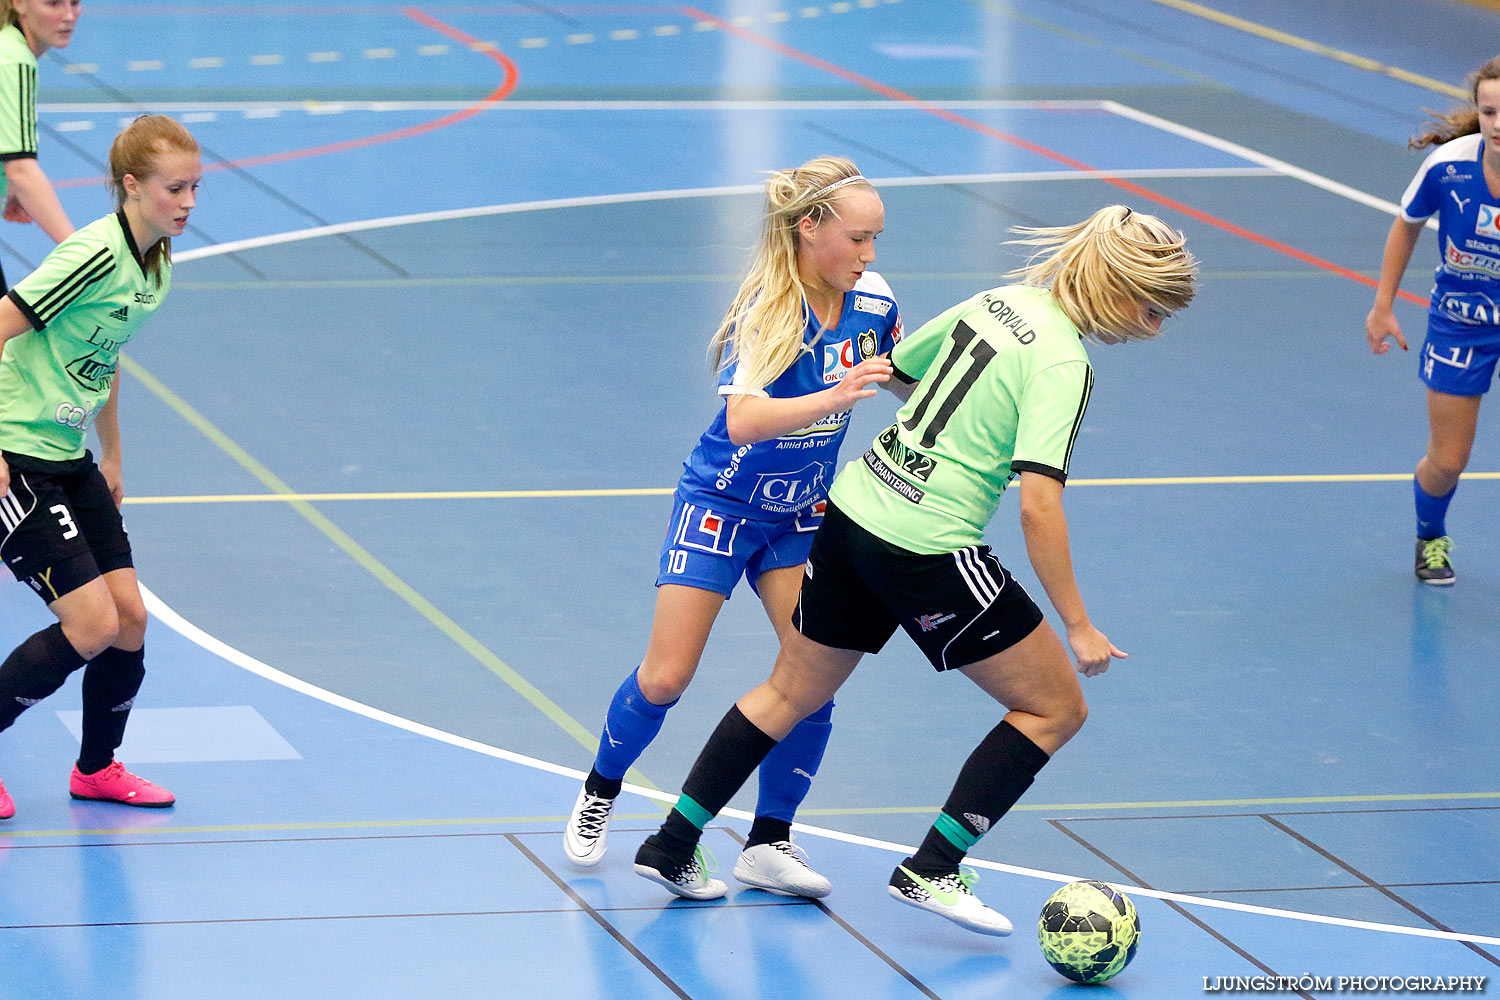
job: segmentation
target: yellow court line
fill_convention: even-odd
[[[148,505],[277,502],[304,503],[342,501],[576,498],[664,496],[674,493],[673,488],[620,488],[616,489],[369,492],[365,493],[296,493],[289,491],[263,494],[198,495],[127,497],[124,503]],[[1157,477],[1070,479],[1069,486],[1263,485],[1268,484],[1394,482],[1410,481],[1412,472],[1374,474],[1321,474],[1242,476]],[[1500,472],[1465,472],[1464,480],[1500,480]]]
[[[598,737],[582,726],[542,692],[377,559],[340,528],[137,362],[122,353],[119,358],[120,365],[149,388],[154,394],[271,491],[276,499],[289,503],[306,520],[332,541],[356,562],[544,715],[590,751],[597,749]],[[632,767],[629,779],[646,787],[656,787]]]
[[[1469,93],[1463,88],[1365,57],[1328,46],[1276,29],[1234,16],[1188,0],[1151,0],[1156,3],[1187,13],[1275,42],[1315,54],[1364,70],[1383,75],[1430,90],[1463,100],[1469,99]]]

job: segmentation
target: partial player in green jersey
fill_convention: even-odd
[[[1081,338],[1111,343],[1154,337],[1165,318],[1191,303],[1197,267],[1180,234],[1155,217],[1110,205],[1074,226],[1028,230],[1037,255],[1011,276],[1021,283],[988,290],[952,308],[907,337],[891,352],[895,376],[917,386],[892,425],[835,479],[824,521],[812,545],[791,630],[786,630],[772,676],[728,711],[691,770],[676,807],[639,852],[665,885],[691,864],[702,828],[729,800],[757,764],[800,720],[832,697],[865,653],[878,652],[900,626],[939,671],[958,670],[1006,709],[1002,720],[973,751],[921,848],[891,874],[889,894],[982,934],[1007,935],[1011,922],[975,898],[959,865],[971,848],[1017,801],[1049,758],[1082,727],[1088,710],[1075,671],[1094,676],[1123,654],[1089,619],[1074,576],[1061,499],[1072,451],[1094,379]],[[1031,598],[981,539],[1008,483],[1019,477],[1021,520],[1030,561],[1067,631],[1067,648]],[[680,894],[702,898],[689,883]]]
[[[171,793],[127,771],[114,757],[143,678],[146,616],[119,507],[123,497],[121,438],[118,419],[118,351],[162,301],[170,287],[170,239],[184,232],[202,173],[199,146],[183,126],[164,116],[141,116],[117,136],[110,150],[110,174],[118,210],[69,236],[33,272],[0,300],[0,555],[15,576],[38,593],[59,621],[26,639],[0,665],[0,731],[7,729],[24,710],[57,690],[72,672],[83,666],[82,747],[69,781],[71,797],[150,807],[172,806]],[[97,465],[84,443],[89,426],[96,430],[101,454]],[[0,820],[14,815],[14,801],[0,784]]]
[[[50,49],[68,46],[80,13],[80,0],[0,0],[0,165],[0,194],[4,194],[4,207],[0,214],[6,221],[21,223],[35,222],[57,243],[75,230],[37,159],[37,94],[38,58]],[[0,293],[8,286],[0,270]]]

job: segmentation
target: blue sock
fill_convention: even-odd
[[[750,844],[788,839],[791,822],[798,808],[810,790],[811,782],[821,763],[831,732],[831,716],[834,704],[830,701],[800,723],[770,751],[759,767],[759,792],[756,813],[756,828],[752,832]]]
[[[594,768],[599,775],[612,781],[619,781],[655,738],[668,711],[678,700],[665,705],[655,705],[647,700],[637,684],[638,667],[625,680],[615,694],[608,710]]]
[[[1449,504],[1457,488],[1457,485],[1444,496],[1433,496],[1425,492],[1418,480],[1414,477],[1414,492],[1418,538],[1428,540],[1446,535],[1445,518]]]

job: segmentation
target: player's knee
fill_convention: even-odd
[[[116,642],[120,629],[120,619],[112,604],[101,604],[90,608],[87,613],[71,616],[62,623],[64,634],[75,649],[86,661],[92,659]]]
[[[1049,718],[1059,747],[1067,742],[1081,730],[1088,716],[1088,706],[1080,692],[1075,696],[1071,696],[1061,701]]]
[[[655,705],[667,705],[677,700],[686,690],[693,674],[692,669],[684,669],[668,664],[653,664],[649,666],[643,663],[637,674],[637,684],[646,700]]]
[[[148,619],[148,615],[143,602],[137,599],[116,603],[116,610],[118,621],[117,636],[112,644],[123,648],[134,649],[139,647],[144,641]]]

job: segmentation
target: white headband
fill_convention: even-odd
[[[868,182],[866,178],[858,173],[829,184],[812,195],[808,200],[815,202],[821,200],[829,194],[838,189],[857,182]]]

